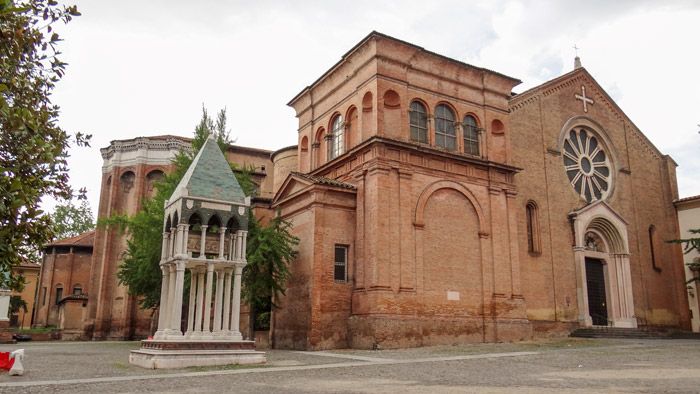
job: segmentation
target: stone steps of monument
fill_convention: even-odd
[[[580,328],[573,331],[570,335],[571,337],[586,338],[607,338],[630,339],[700,339],[700,333],[696,333],[678,330],[669,329],[645,328],[624,328],[602,327],[595,327],[591,328]]]

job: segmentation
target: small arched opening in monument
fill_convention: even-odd
[[[200,254],[200,250],[199,246],[201,241],[202,219],[198,212],[193,212],[188,220],[189,230],[187,242],[187,251],[192,253],[192,257],[197,258]]]
[[[222,227],[222,222],[218,215],[214,214],[207,222],[206,236],[205,249],[206,257],[209,259],[214,259],[218,258],[219,252],[219,232]]]

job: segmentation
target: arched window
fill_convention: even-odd
[[[131,171],[127,171],[121,175],[120,180],[121,188],[123,193],[127,194],[130,192],[134,185],[135,178],[135,174]]]
[[[55,295],[55,304],[58,305],[59,303],[63,298],[63,286],[64,285],[60,284],[56,286]]]
[[[650,225],[648,230],[650,247],[650,253],[651,257],[652,267],[656,272],[661,272],[662,270],[657,264],[655,256],[656,231],[654,224]]]
[[[449,150],[456,150],[455,114],[446,104],[441,104],[436,107],[435,116],[435,143],[437,146],[445,148]]]
[[[537,205],[533,201],[529,201],[526,206],[526,225],[527,229],[528,251],[530,253],[537,254],[541,253],[540,236]]]
[[[159,170],[153,170],[147,174],[146,178],[147,188],[146,192],[149,197],[153,197],[156,193],[156,189],[155,187],[158,182],[162,182],[165,177],[163,171]]]
[[[200,215],[196,212],[189,217],[188,223],[190,226],[189,231],[193,233],[197,233],[201,232],[202,220]]]
[[[75,286],[74,284],[72,291],[72,295],[82,295],[83,293],[82,287],[80,284],[76,284]]]
[[[221,219],[217,216],[219,215],[214,214],[209,220],[207,224],[208,225],[207,230],[207,234],[213,234],[218,233],[222,226]]]
[[[418,101],[413,101],[410,105],[409,116],[410,134],[411,140],[424,143],[428,143],[427,111],[424,105]]]
[[[344,124],[343,119],[341,115],[337,115],[332,121],[328,147],[329,151],[329,161],[339,156],[344,153],[345,144],[344,143]]]
[[[479,154],[479,133],[476,120],[472,115],[466,115],[463,120],[462,127],[463,127],[464,153],[476,156],[480,155]]]

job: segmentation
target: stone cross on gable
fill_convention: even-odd
[[[584,112],[588,113],[587,112],[587,104],[594,104],[594,102],[591,98],[587,97],[586,96],[585,86],[581,86],[582,93],[581,95],[577,94],[575,94],[575,98],[582,101],[583,105]]]

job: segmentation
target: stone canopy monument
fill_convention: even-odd
[[[172,195],[165,203],[164,227],[160,266],[162,273],[162,281],[158,329],[153,338],[142,342],[142,349],[131,351],[129,362],[145,368],[178,368],[195,366],[262,363],[266,361],[264,352],[255,351],[255,342],[243,340],[239,330],[241,279],[242,270],[246,263],[246,244],[250,199],[243,192],[214,137],[210,135],[196,156]],[[187,305],[186,324],[183,325],[183,305]],[[185,298],[187,281],[189,289]]]

